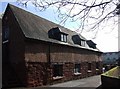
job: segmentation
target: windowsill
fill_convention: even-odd
[[[9,41],[7,40],[2,42],[4,43],[3,44],[7,43]]]
[[[99,69],[96,69],[97,72]]]
[[[61,40],[61,42],[66,42],[68,41]]]
[[[54,79],[52,80],[58,80],[63,78],[63,76],[57,76],[52,78]]]
[[[86,72],[90,73],[93,71],[89,70]]]
[[[74,75],[81,75],[83,73],[74,73]]]

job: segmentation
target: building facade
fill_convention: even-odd
[[[52,22],[49,21],[33,14],[17,7],[9,4],[8,5],[2,19],[2,32],[3,36],[2,43],[3,60],[2,62],[3,66],[2,67],[3,69],[2,74],[3,72],[3,77],[2,81],[3,87],[33,87],[46,85],[53,84],[66,81],[83,78],[99,74],[102,72],[102,63],[101,54],[103,53],[96,48],[96,44],[92,41],[91,40],[87,40],[79,34]]]

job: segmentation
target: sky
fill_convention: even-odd
[[[83,31],[81,34],[86,38],[89,40],[93,40],[97,45],[97,48],[101,50],[103,52],[114,52],[118,51],[118,26],[116,25],[112,26],[114,25],[111,26],[111,23],[108,27],[107,25],[104,29],[98,31],[96,38],[93,39],[94,33],[92,32],[87,32]],[[59,20],[57,16],[58,15],[53,8],[50,8],[45,11],[41,12],[33,6],[30,3],[27,7],[26,9],[24,6],[21,6],[14,2],[17,0],[0,0],[0,13],[4,12],[6,6],[9,1],[11,3],[18,6],[19,7],[31,12],[40,16],[53,22],[59,24],[59,23],[58,19]],[[77,25],[76,23],[72,23],[68,22],[63,26],[70,29],[74,31],[76,30]],[[112,29],[113,27],[114,29],[114,30]]]

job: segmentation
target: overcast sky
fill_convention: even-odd
[[[97,43],[97,46],[101,51],[106,52],[113,52],[118,51],[118,28],[117,24],[116,27],[114,24],[114,26],[110,24],[111,25],[107,26],[103,29],[98,31],[98,33],[95,39],[92,39],[94,35],[93,34],[95,33],[91,32],[85,32],[85,31],[82,33],[81,34],[86,38],[89,40],[91,39],[92,40],[96,43]],[[26,8],[22,7],[24,6],[18,6],[25,9],[26,9],[26,10],[31,12],[40,16],[56,23],[58,24],[60,23],[56,20],[58,20],[57,15],[55,12],[56,11],[51,8],[43,12],[39,12],[41,11],[34,9],[36,8],[31,5],[27,5],[29,6]],[[5,2],[3,3],[4,2],[0,2],[0,13],[3,12],[5,7],[7,3],[4,3],[9,1],[10,3],[11,1],[13,2],[17,0],[2,0],[0,0]],[[76,28],[77,24],[73,23],[71,23],[67,22],[65,26],[66,27],[72,30],[76,30]],[[112,29],[113,27],[114,29],[114,30]]]

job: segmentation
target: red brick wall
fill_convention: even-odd
[[[94,52],[89,51],[81,49],[77,49],[77,48],[70,47],[54,44],[47,43],[40,41],[26,41],[25,52],[25,59],[27,63],[28,75],[28,87],[34,86],[40,86],[49,84],[53,84],[66,81],[83,78],[88,77],[94,75],[96,75],[96,62],[100,62],[99,54],[98,54]],[[52,67],[53,69],[52,64],[54,64],[55,63],[62,63],[63,65],[63,78],[54,80],[53,78]],[[74,75],[74,69],[75,63],[80,63],[81,65],[81,74],[79,75]],[[92,63],[91,64],[91,72],[88,72],[88,62]],[[100,67],[100,72],[101,70],[101,65]],[[50,62],[48,61],[50,58]],[[44,69],[45,67],[46,69],[46,70]],[[50,55],[49,53],[50,51]]]
[[[99,58],[98,54],[100,53],[97,54],[97,52],[87,51],[89,50],[82,49],[78,48],[80,49],[73,47],[65,46],[61,45],[53,44],[50,46],[50,56],[51,62],[88,62],[97,61],[95,62],[100,61],[101,61]]]
[[[54,80],[53,79],[52,84],[53,84],[66,81],[72,80],[79,79],[91,76],[96,75],[97,70],[96,69],[96,63],[95,62],[91,62],[92,66],[92,69],[90,73],[88,71],[88,66],[87,62],[83,62],[79,64],[81,64],[81,74],[77,75],[74,74],[74,69],[75,63],[71,63],[70,62],[66,63],[63,63],[63,78]],[[101,72],[101,69],[100,70]]]
[[[26,86],[31,87],[41,86],[49,84],[50,80],[50,75],[51,77],[50,73],[51,75],[50,71],[51,71],[49,67],[49,64],[48,64],[44,62],[40,63],[42,62],[27,62],[26,67],[27,65],[28,79],[28,85]]]
[[[48,44],[47,44],[44,42],[32,41],[31,39],[31,42],[27,40],[26,39],[25,48],[25,61],[34,62],[47,62],[48,58],[48,54],[49,56],[48,51],[49,48],[47,47],[49,47]]]
[[[68,62],[64,64],[63,68],[64,80],[65,81],[72,80],[73,79],[74,69],[74,64],[69,62]]]

